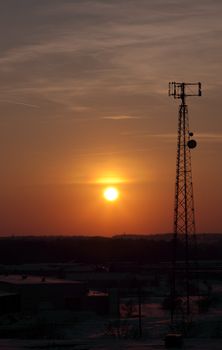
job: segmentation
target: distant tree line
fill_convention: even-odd
[[[137,239],[114,237],[115,238],[95,237],[82,238],[74,237],[6,237],[0,239],[0,264],[7,264],[38,263],[61,262],[79,262],[99,264],[103,264],[107,262],[130,261],[134,261],[140,263],[155,263],[159,262],[170,261],[172,256],[172,243],[168,236],[160,235],[158,239],[146,238],[139,237]],[[212,240],[212,234],[208,242],[207,237],[198,244],[198,259],[203,260],[217,260],[221,259],[222,243],[222,236],[217,235],[217,239]],[[183,257],[183,244],[179,241],[178,248],[179,256]],[[191,247],[190,254],[191,258],[195,256],[196,250]]]

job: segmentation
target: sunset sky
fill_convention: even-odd
[[[42,235],[63,234],[88,235],[145,234],[172,232],[176,158],[176,144],[178,101],[168,96],[168,81],[202,82],[203,97],[189,98],[188,103],[191,128],[199,145],[192,153],[193,174],[197,228],[198,232],[222,232],[221,210],[222,206],[222,111],[222,0],[6,0],[0,0],[0,82],[1,86],[0,103],[0,141],[1,180],[0,185],[0,235]],[[119,198],[113,202],[106,201],[102,194],[107,185],[115,185],[119,191]]]

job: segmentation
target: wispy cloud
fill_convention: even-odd
[[[103,157],[111,156],[116,155],[126,155],[133,154],[144,153],[148,153],[149,149],[150,148],[136,148],[132,150],[126,150],[109,152],[103,152],[83,154],[84,156],[88,156]]]
[[[130,120],[141,119],[141,117],[134,116],[128,115],[115,115],[111,116],[105,116],[100,119],[115,120]]]
[[[196,137],[200,139],[202,139],[206,141],[213,142],[222,142],[222,133],[218,134],[220,133],[198,133],[200,134],[196,134]]]
[[[45,0],[43,5],[33,7],[29,1],[25,0],[28,4],[19,24],[15,21],[13,28],[15,35],[1,51],[0,64],[1,98],[16,104],[23,104],[35,108],[45,109],[44,118],[61,114],[63,120],[89,121],[114,120],[108,126],[114,128],[121,127],[118,131],[119,135],[130,135],[143,139],[157,137],[163,140],[175,139],[176,135],[159,134],[164,131],[165,117],[169,118],[168,131],[175,130],[172,126],[173,121],[170,117],[170,102],[167,102],[167,84],[170,79],[206,80],[209,84],[211,97],[214,92],[213,86],[220,83],[222,54],[221,43],[222,24],[220,13],[222,9],[222,2],[207,0],[202,1],[152,0],[137,0],[133,1],[123,0],[87,0],[75,1]],[[4,25],[8,29],[12,14],[16,19],[17,0],[12,0],[16,7],[5,5],[10,10]],[[131,121],[138,121],[138,128],[132,128],[133,123],[118,123],[118,121]],[[214,140],[221,140],[218,136]],[[34,21],[34,26],[29,25]],[[32,18],[35,12],[36,17]],[[160,119],[161,114],[164,119]]]
[[[7,81],[4,94],[9,97],[13,87],[14,93],[18,95],[43,97],[53,103],[61,103],[68,108],[72,108],[74,98],[84,100],[77,103],[85,105],[86,100],[93,101],[99,106],[98,96],[108,95],[112,97],[118,94],[126,98],[134,94],[138,96],[161,94],[165,91],[163,87],[172,75],[181,77],[180,70],[181,66],[194,77],[207,73],[205,67],[211,63],[213,67],[211,73],[217,81],[219,75],[214,72],[218,69],[221,63],[222,52],[219,48],[222,28],[218,7],[222,9],[222,5],[218,1],[213,6],[211,1],[195,2],[189,0],[179,3],[173,0],[161,1],[153,1],[138,0],[129,4],[128,0],[86,1],[56,1],[52,3],[46,0],[43,7],[39,6],[37,12],[41,26],[35,26],[29,38],[30,24],[24,17],[24,36],[26,40],[19,40],[2,52],[0,59],[0,70],[10,78],[10,88],[7,94]],[[20,84],[11,77],[20,70],[22,77]],[[175,26],[180,20],[180,25],[175,31]],[[206,43],[210,49],[206,50]]]
[[[175,133],[166,133],[158,134],[150,133],[146,131],[140,130],[134,130],[130,131],[122,132],[121,134],[125,136],[129,136],[141,138],[150,139],[157,138],[162,140],[163,141],[175,141],[177,138],[177,134]],[[195,133],[194,139],[195,138],[196,140],[200,139],[204,141],[215,142],[222,142],[222,134],[220,133]]]
[[[145,130],[131,130],[129,131],[125,131],[120,134],[127,136],[132,136],[144,138],[159,138],[168,140],[172,139],[174,139],[178,136],[176,134],[172,133],[155,134],[148,132]]]
[[[14,105],[19,105],[32,108],[40,108],[40,106],[33,104],[28,103],[20,101],[13,100],[1,99],[0,98],[0,103],[6,103]]]
[[[200,139],[204,141],[218,142],[222,142],[222,134],[214,133],[195,133],[194,137],[196,140]],[[150,137],[159,138],[167,140],[176,140],[177,136],[177,134],[169,133],[165,133],[167,134],[148,134],[145,136]]]

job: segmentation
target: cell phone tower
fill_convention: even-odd
[[[185,311],[186,319],[188,319],[191,311],[190,288],[190,258],[191,238],[196,242],[195,231],[195,221],[194,202],[192,177],[191,154],[191,150],[195,148],[197,144],[193,138],[193,133],[190,132],[189,125],[188,108],[186,102],[187,97],[196,96],[201,96],[201,83],[185,83],[169,82],[169,96],[172,96],[176,99],[180,99],[181,102],[179,107],[178,120],[177,152],[176,165],[175,201],[174,206],[174,223],[173,246],[173,265],[172,272],[171,295],[171,325],[174,325],[176,314],[176,305],[177,299],[180,295],[185,296]],[[181,285],[184,285],[185,290],[181,292]],[[181,241],[183,246],[181,249]]]

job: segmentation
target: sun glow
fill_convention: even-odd
[[[119,196],[119,192],[117,188],[113,187],[108,187],[104,190],[103,194],[104,198],[108,201],[115,201],[117,200]]]
[[[129,182],[125,179],[120,177],[112,176],[114,177],[109,176],[105,176],[101,178],[98,178],[96,181],[96,183],[107,185],[112,184],[115,184],[113,185],[123,183]]]

